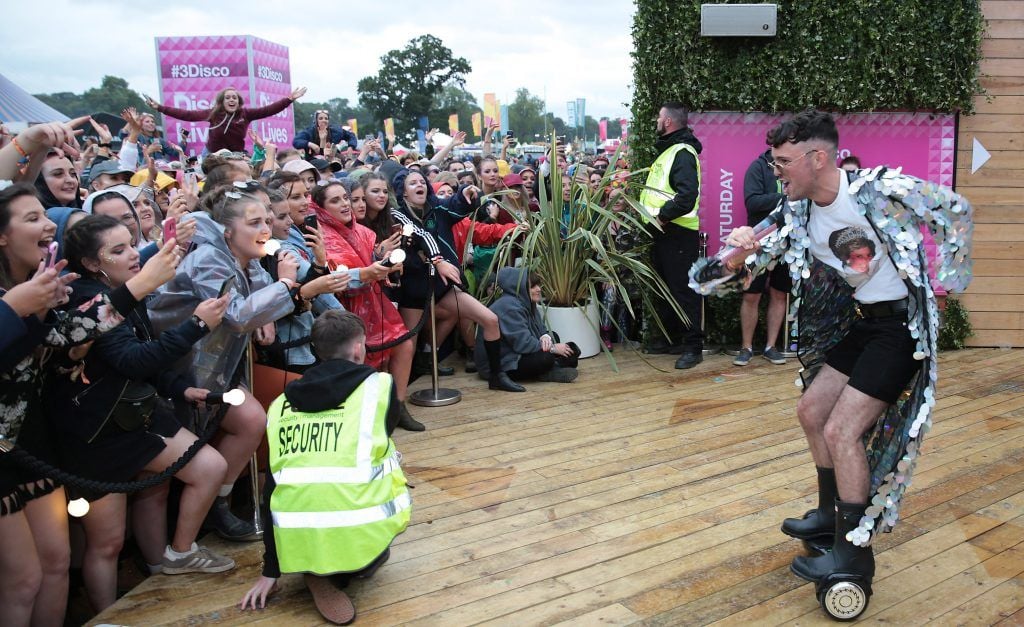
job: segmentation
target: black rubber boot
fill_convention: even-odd
[[[218,496],[213,503],[205,521],[204,526],[211,528],[223,539],[236,542],[248,542],[260,540],[262,536],[262,532],[257,532],[253,524],[239,519],[231,510],[227,501],[227,497]]]
[[[787,518],[783,521],[781,529],[784,534],[802,540],[822,542],[821,538],[828,538],[823,542],[831,546],[834,535],[835,519],[835,505],[838,495],[834,469],[817,467],[818,495],[818,504],[816,509],[810,510],[804,514],[803,518]]]
[[[863,578],[869,586],[874,574],[875,566],[872,548],[868,546],[864,547],[854,545],[846,537],[847,533],[857,529],[866,509],[867,504],[853,504],[842,502],[837,499],[835,503],[836,511],[834,532],[835,538],[830,552],[815,557],[799,556],[794,559],[791,565],[791,572],[808,581],[819,582],[832,575],[840,575]]]
[[[508,376],[501,368],[500,349],[500,339],[498,340],[484,340],[485,349],[487,354],[490,371],[489,382],[489,388],[493,390],[501,390],[511,392],[526,392],[525,387],[514,382]]]
[[[400,418],[397,426],[405,430],[415,432],[420,432],[425,431],[425,425],[414,419],[409,412],[405,401],[401,401],[399,405]]]

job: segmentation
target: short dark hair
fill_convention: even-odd
[[[808,109],[797,114],[767,132],[766,143],[775,149],[785,143],[797,143],[810,140],[819,140],[827,143],[833,147],[838,147],[838,134],[834,119],[829,113],[812,109]]]
[[[860,170],[861,166],[861,163],[858,157],[854,155],[849,155],[843,159],[840,163],[840,167],[846,165],[853,165]]]
[[[688,108],[682,103],[678,101],[667,101],[663,103],[661,108],[665,109],[668,117],[677,123],[681,127],[687,127],[688,123]]]
[[[312,327],[311,334],[311,343],[316,354],[321,360],[340,359],[346,358],[349,347],[353,341],[366,334],[366,326],[362,319],[354,313],[342,310],[334,309],[325,312],[317,317]]]

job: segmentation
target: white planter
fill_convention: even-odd
[[[548,329],[558,334],[562,343],[575,342],[581,351],[581,358],[591,357],[598,354],[601,350],[599,309],[596,303],[591,302],[585,308],[577,307],[557,307],[541,305],[541,312]]]

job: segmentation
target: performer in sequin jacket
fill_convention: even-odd
[[[838,137],[831,115],[807,110],[768,132],[773,162],[787,197],[768,217],[779,229],[756,243],[752,227],[735,229],[726,243],[752,252],[744,261],[716,269],[716,260],[702,258],[691,271],[691,287],[704,294],[737,288],[752,275],[772,268],[778,263],[788,264],[792,276],[798,355],[803,366],[797,383],[806,389],[797,410],[818,470],[819,504],[801,519],[785,519],[782,530],[789,535],[833,548],[819,557],[796,557],[792,572],[814,582],[841,570],[871,579],[875,567],[870,545],[877,533],[893,528],[924,436],[931,426],[931,413],[936,401],[938,312],[929,274],[930,262],[924,245],[925,227],[936,242],[935,278],[947,291],[962,291],[970,281],[971,207],[967,201],[947,188],[883,167],[848,174],[835,167]]]

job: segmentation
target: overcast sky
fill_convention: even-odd
[[[465,85],[482,106],[484,92],[494,92],[501,102],[510,102],[519,86],[548,101],[548,109],[565,120],[567,100],[586,97],[586,113],[596,118],[627,116],[632,90],[631,53],[632,0],[520,0],[512,2],[464,3],[409,1],[290,3],[278,0],[133,2],[49,0],[43,4],[11,0],[3,10],[4,35],[0,53],[0,72],[30,93],[77,92],[99,85],[103,74],[124,77],[133,89],[155,97],[158,93],[154,37],[193,35],[252,35],[289,46],[293,86],[308,86],[307,100],[324,101],[336,96],[358,101],[356,85],[360,78],[377,73],[380,57],[391,49],[402,48],[411,38],[428,33],[439,37],[456,55],[468,59],[472,68]]]

